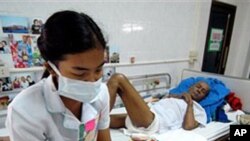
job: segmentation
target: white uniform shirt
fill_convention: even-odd
[[[52,77],[50,75],[47,79],[43,79],[38,83],[24,90],[18,94],[8,107],[8,111],[6,123],[6,126],[10,135],[11,141],[78,141],[79,139],[86,140],[96,140],[98,130],[109,128],[110,119],[109,114],[109,97],[107,85],[103,83],[101,86],[101,91],[95,99],[88,104],[83,104],[82,111],[81,121],[78,120],[64,105],[52,81]]]
[[[159,130],[157,130],[161,133],[165,132],[169,130],[181,128],[183,123],[185,114],[186,112],[187,104],[183,99],[171,98],[165,98],[151,105],[151,110],[155,113],[159,120]],[[201,124],[204,125],[206,124],[207,119],[205,111],[197,102],[193,101],[193,108],[194,112],[195,120]]]

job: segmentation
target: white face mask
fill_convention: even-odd
[[[99,93],[100,92],[102,79],[101,78],[95,82],[89,82],[78,80],[73,79],[62,76],[58,69],[55,67],[56,66],[49,61],[48,62],[49,64],[56,73],[57,73],[58,77],[58,91],[60,95],[66,97],[79,101],[86,103],[88,103],[92,101]]]

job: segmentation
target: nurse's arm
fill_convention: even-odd
[[[110,132],[109,128],[101,130],[98,131],[97,141],[111,141]]]

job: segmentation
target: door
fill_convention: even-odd
[[[212,3],[209,22],[207,34],[206,43],[204,53],[202,68],[202,71],[216,73],[220,74],[224,74],[225,69],[228,55],[229,51],[230,44],[233,27],[236,9],[236,6],[231,5],[216,1],[213,1]]]

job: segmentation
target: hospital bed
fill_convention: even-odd
[[[233,77],[228,76],[202,72],[191,70],[186,69],[182,71],[181,80],[190,77],[194,77],[198,76],[209,77],[217,78],[225,83],[232,91],[236,93],[241,100],[243,104],[243,111],[230,112],[226,114],[229,116],[227,117],[233,121],[229,123],[211,122],[204,128],[199,127],[191,131],[187,131],[182,129],[172,131],[159,135],[154,136],[160,141],[190,141],[188,140],[197,141],[224,141],[228,139],[229,135],[229,126],[232,124],[236,124],[236,115],[243,114],[243,112],[248,113],[250,112],[250,103],[247,101],[250,99],[250,95],[247,94],[250,90],[250,80]],[[152,96],[159,96],[166,95],[171,87],[171,78],[170,74],[166,73],[162,73],[158,74],[142,75],[128,77],[131,82],[139,92],[145,101],[150,101]],[[111,129],[111,137],[113,141],[130,141],[130,138],[124,129]],[[111,114],[115,114],[126,113],[126,111],[120,99],[118,97],[115,105],[115,109],[111,110]],[[0,141],[5,139],[8,134],[5,128],[0,129]]]
[[[181,76],[181,80],[191,77],[199,77],[197,76],[205,77],[209,77],[216,78],[221,81],[232,91],[236,93],[241,100],[243,105],[243,109],[232,112],[226,112],[228,119],[232,121],[228,123],[217,122],[215,121],[210,122],[206,127],[199,127],[190,131],[182,130],[184,129],[179,129],[165,133],[160,135],[155,135],[159,141],[166,141],[171,140],[182,141],[186,141],[190,140],[195,141],[195,140],[200,141],[224,141],[228,140],[229,136],[229,130],[231,124],[238,124],[236,120],[236,116],[242,114],[250,112],[250,103],[247,101],[250,99],[250,95],[248,93],[250,90],[250,80],[246,79],[217,74],[211,73],[202,72],[188,69],[183,69]],[[151,92],[157,87],[148,87],[146,82],[154,80],[154,76],[158,78],[169,76],[169,81],[162,81],[159,83],[169,83],[165,85],[169,87],[159,87],[156,89],[160,90],[158,94],[166,94],[163,92],[168,92],[171,85],[171,79],[170,75],[163,74],[151,75],[135,77],[131,81],[133,85],[136,84],[135,87],[138,88],[145,88],[145,90],[139,89],[139,93],[144,92],[140,95],[143,97],[146,90],[149,96],[150,93],[157,95],[157,94]],[[112,140],[117,141],[129,141],[130,137],[124,134],[124,129],[119,129],[117,130],[111,129],[111,134]],[[110,114],[126,113],[125,107],[119,107],[112,110]],[[163,78],[159,80],[164,80]]]

